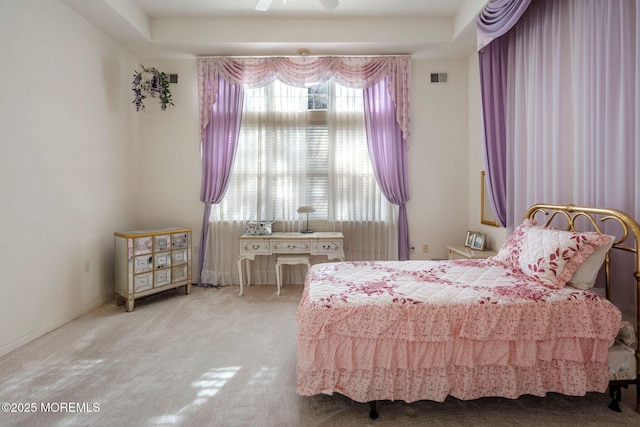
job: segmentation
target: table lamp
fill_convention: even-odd
[[[313,233],[314,231],[309,229],[309,213],[315,212],[315,209],[311,206],[302,206],[297,209],[298,214],[299,213],[305,213],[306,215],[306,228],[300,231],[302,233]]]

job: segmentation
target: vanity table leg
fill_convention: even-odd
[[[239,279],[240,291],[239,296],[242,296],[243,294],[243,273],[242,262],[244,258],[243,257],[239,257],[237,263],[238,267]]]
[[[248,287],[251,286],[251,258],[246,258],[245,266],[246,268],[247,285]]]

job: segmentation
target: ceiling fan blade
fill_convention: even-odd
[[[272,0],[258,0],[255,6],[255,10],[260,11],[267,11],[270,7]]]
[[[318,0],[326,9],[331,10],[335,9],[338,5],[339,4],[338,0]]]

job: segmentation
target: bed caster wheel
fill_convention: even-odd
[[[372,419],[378,419],[379,415],[377,411],[377,402],[375,401],[371,402],[370,403],[370,410],[369,417]]]
[[[609,395],[612,399],[609,405],[608,406],[610,410],[617,412],[621,412],[621,407],[620,409],[619,403],[621,399],[621,386],[610,386],[609,391]]]

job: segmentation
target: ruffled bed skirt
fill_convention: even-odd
[[[514,399],[525,394],[543,396],[551,392],[577,396],[584,395],[588,392],[604,392],[608,385],[609,377],[606,359],[608,342],[601,340],[557,340],[552,343],[525,343],[491,342],[458,344],[418,343],[386,343],[374,340],[335,338],[315,341],[298,340],[297,394],[305,396],[340,393],[360,403],[376,400],[400,400],[408,403],[420,400],[444,401],[447,396],[468,400],[484,397],[502,397]]]
[[[417,370],[377,368],[371,371],[323,370],[304,372],[298,371],[297,394],[305,396],[340,393],[358,402],[364,403],[376,400],[400,400],[409,403],[421,400],[430,400],[442,402],[450,395],[461,400],[469,400],[485,397],[502,397],[514,399],[526,394],[542,397],[551,392],[555,392],[567,395],[583,396],[588,392],[604,392],[608,385],[607,367],[596,363],[581,364],[573,362],[552,361],[533,368],[523,368],[504,366],[492,366],[472,368],[456,367],[423,369]]]

